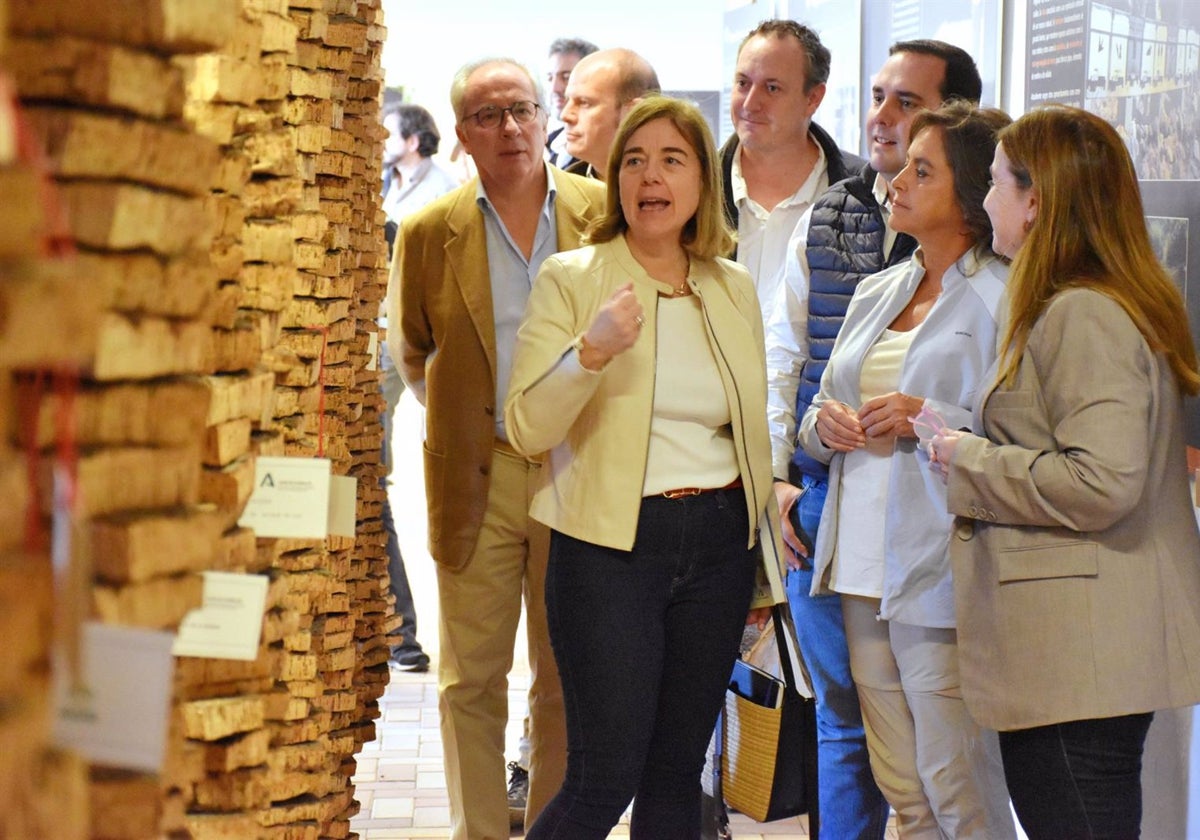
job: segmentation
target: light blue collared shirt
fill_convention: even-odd
[[[496,382],[495,409],[496,436],[507,443],[503,407],[510,378],[517,331],[522,319],[533,281],[545,259],[558,251],[557,225],[554,210],[556,189],[548,164],[546,174],[548,186],[537,227],[531,256],[528,260],[514,241],[488,198],[482,180],[477,182],[476,200],[484,218],[488,267],[491,284],[496,345]]]

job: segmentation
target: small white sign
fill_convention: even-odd
[[[372,332],[368,334],[368,358],[365,369],[369,371],[374,371],[379,370],[379,358],[380,346],[379,337],[377,332]]]
[[[163,762],[174,669],[171,651],[174,633],[90,622],[82,626],[82,667],[77,681],[60,660],[55,667],[55,709],[54,740],[57,745],[74,751],[95,763],[147,772],[159,772]]]
[[[172,651],[175,656],[189,656],[219,659],[252,660],[257,659],[269,580],[265,575],[208,571],[203,573],[204,585],[202,606],[189,612],[181,623]]]
[[[328,530],[330,534],[351,537],[356,536],[357,514],[357,478],[350,476],[332,476],[331,485]]]
[[[293,457],[260,457],[256,459],[255,488],[238,522],[239,526],[253,529],[258,537],[299,538],[325,538],[328,533],[331,463],[328,459]]]

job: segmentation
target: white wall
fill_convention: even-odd
[[[387,86],[404,86],[407,100],[423,105],[433,113],[444,136],[443,152],[453,146],[448,91],[453,74],[463,63],[486,56],[508,56],[524,61],[542,79],[549,42],[559,37],[582,37],[602,47],[622,46],[635,50],[653,64],[664,89],[719,89],[722,83],[721,56],[721,29],[724,0],[607,0],[575,5],[568,1],[527,0],[521,4],[492,0],[383,0],[388,37],[382,57]]]

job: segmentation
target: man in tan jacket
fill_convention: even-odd
[[[581,232],[603,206],[602,186],[549,167],[543,160],[547,119],[535,80],[523,66],[504,59],[468,64],[457,73],[450,91],[458,138],[475,163],[480,176],[402,221],[389,280],[388,315],[394,333],[389,348],[405,381],[427,408],[425,454],[430,551],[437,564],[440,616],[439,704],[453,840],[497,840],[510,836],[503,751],[507,709],[507,680],[524,593],[532,683],[529,698],[532,753],[527,818],[530,823],[559,788],[565,771],[566,744],[561,691],[546,628],[544,583],[549,531],[528,517],[529,502],[538,482],[539,462],[517,455],[507,441],[502,412],[517,330],[531,286],[543,259],[553,253],[578,247]]]

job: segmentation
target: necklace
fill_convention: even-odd
[[[683,267],[683,278],[678,285],[671,283],[671,297],[680,297],[685,296],[691,293],[691,288],[688,283],[688,277],[690,274],[690,258]]]

